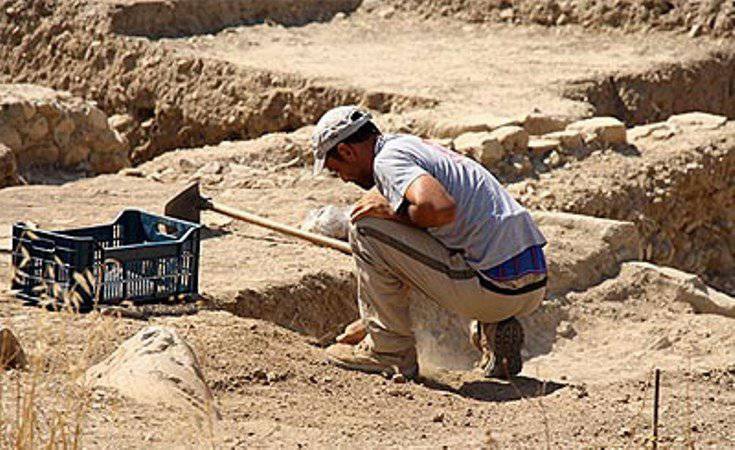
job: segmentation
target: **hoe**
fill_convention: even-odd
[[[305,240],[318,245],[338,250],[348,255],[352,254],[350,246],[345,242],[314,233],[308,232],[258,216],[254,214],[221,204],[201,195],[199,181],[193,183],[168,201],[165,206],[165,215],[199,224],[202,210],[210,210],[237,219]]]

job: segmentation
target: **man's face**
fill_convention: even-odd
[[[345,182],[351,182],[367,190],[371,189],[375,184],[373,176],[373,156],[371,147],[359,144],[350,144],[340,143],[337,149],[338,156],[328,156],[325,162],[325,167],[331,172],[339,176]]]

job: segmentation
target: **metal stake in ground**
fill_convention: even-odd
[[[659,405],[660,383],[660,369],[655,369],[654,392],[653,422],[653,450],[657,449],[658,437],[658,427]]]

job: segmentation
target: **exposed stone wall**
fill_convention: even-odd
[[[135,162],[145,161],[168,150],[212,144],[225,140],[253,138],[269,132],[293,130],[305,124],[313,123],[328,109],[339,104],[358,103],[382,112],[399,111],[420,105],[427,106],[436,103],[427,99],[348,88],[340,89],[319,85],[299,77],[244,68],[226,62],[196,58],[173,53],[145,40],[122,37],[110,33],[109,16],[104,12],[105,4],[60,0],[0,0],[0,78],[16,82],[31,82],[63,90],[96,101],[101,109],[109,114],[128,114],[134,121],[126,136],[132,147],[131,159]]]
[[[642,137],[634,141],[641,151],[637,157],[601,153],[593,155],[584,162],[556,172],[553,178],[527,181],[510,186],[510,190],[525,206],[547,210],[557,210],[634,222],[641,237],[643,259],[701,275],[712,285],[729,293],[735,292],[735,123],[729,122],[712,132],[681,126],[677,136],[665,128],[644,130]],[[640,134],[641,130],[631,129],[628,134]],[[678,120],[670,120],[668,125],[675,124]]]
[[[594,150],[613,148],[623,149],[628,146],[625,124],[613,117],[596,117],[577,121],[570,117],[549,115],[536,112],[513,118],[484,114],[447,119],[437,122],[419,120],[405,125],[413,132],[428,137],[445,146],[478,161],[502,181],[511,182],[545,173],[569,163],[587,158]]]
[[[309,22],[328,20],[338,13],[354,11],[360,4],[361,0],[179,0],[172,1],[156,0],[117,0],[111,12],[112,31],[122,34],[155,37],[176,37],[193,34],[212,33],[229,26],[259,23],[267,20],[289,26],[303,25]]]
[[[0,142],[11,149],[21,169],[33,166],[56,166],[71,169],[84,169],[96,173],[107,173],[114,172],[129,165],[128,153],[129,145],[119,134],[110,128],[106,114],[94,105],[68,93],[28,84],[0,84]]]

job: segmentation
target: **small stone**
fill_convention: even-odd
[[[194,162],[187,158],[181,158],[179,161],[179,165],[182,170],[186,172],[192,172],[198,169],[198,167]]]
[[[393,383],[400,384],[405,384],[407,381],[406,376],[401,373],[397,373],[393,375],[391,379]]]
[[[22,112],[23,110],[23,116],[26,121],[31,119],[36,113],[36,109],[34,105],[32,103],[23,101],[25,102],[21,102]]]
[[[662,336],[659,338],[648,347],[652,350],[663,350],[668,348],[672,346],[672,343],[667,336]]]
[[[569,21],[568,16],[564,13],[563,13],[557,18],[556,23],[557,26],[562,26],[568,23]]]
[[[37,141],[41,140],[48,135],[49,131],[49,126],[48,121],[44,116],[39,116],[30,122],[27,127],[23,130],[30,140]]]
[[[564,338],[571,339],[577,335],[576,331],[570,323],[566,321],[561,321],[557,327],[557,334]]]
[[[119,175],[133,177],[137,177],[141,178],[145,177],[145,175],[143,171],[137,168],[125,168],[119,172]]]
[[[21,369],[26,367],[27,363],[25,352],[14,334],[8,328],[2,327],[0,329],[0,370],[13,369]]]
[[[126,130],[134,124],[134,118],[127,114],[117,114],[109,117],[108,122],[109,127],[119,132],[122,132]]]
[[[383,19],[387,20],[393,17],[395,13],[395,9],[391,7],[388,7],[378,12],[378,16]]]
[[[552,168],[557,168],[564,164],[564,160],[560,153],[555,150],[552,150],[544,161],[545,164]]]
[[[22,147],[22,140],[20,135],[13,127],[8,124],[0,124],[0,142],[8,147],[12,150],[17,153],[21,151]]]
[[[216,161],[213,161],[206,164],[199,169],[196,173],[196,175],[213,175],[222,173],[223,168],[222,164]]]
[[[701,33],[702,29],[702,25],[700,24],[696,24],[694,25],[693,25],[688,33],[689,37],[694,38],[694,37],[698,37]]]
[[[95,106],[89,105],[86,110],[85,113],[86,118],[92,127],[98,129],[104,129],[108,128],[108,122],[107,117],[104,112]]]
[[[513,9],[511,8],[506,8],[500,11],[499,18],[505,21],[511,21],[515,18],[515,13]]]
[[[432,422],[437,423],[443,423],[445,419],[445,417],[443,413],[438,413],[440,414],[437,414],[433,417]]]

